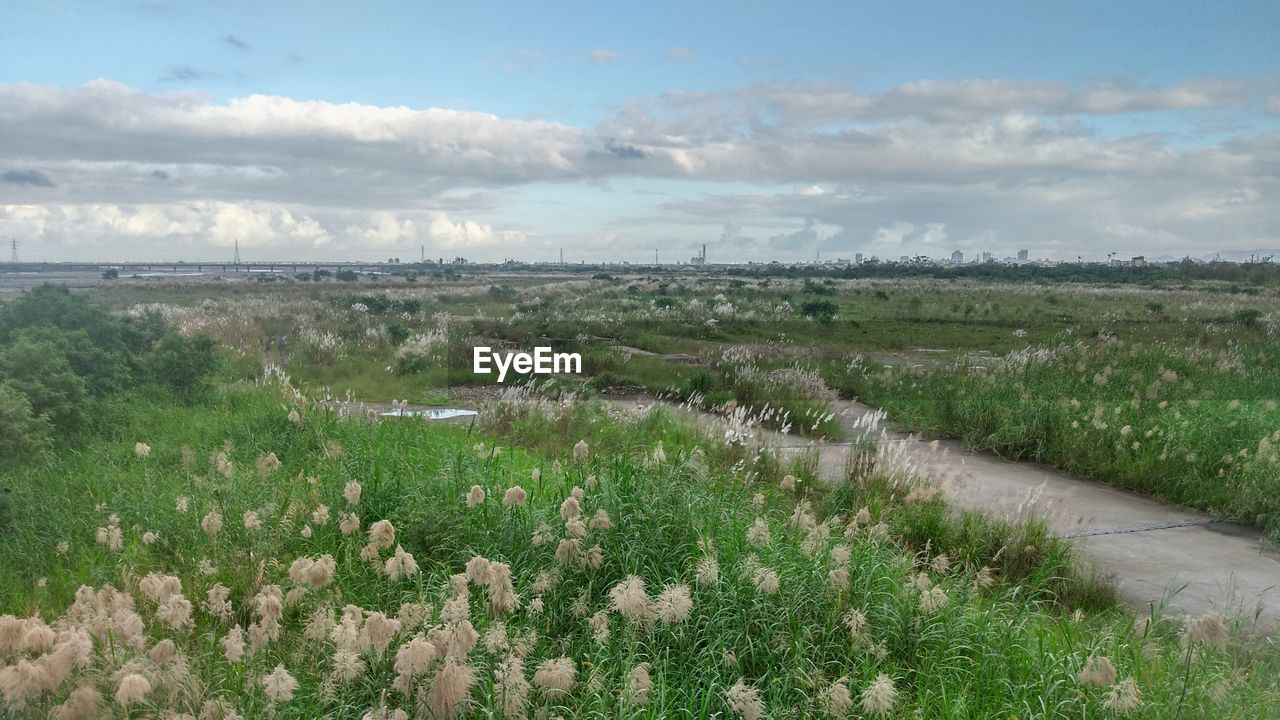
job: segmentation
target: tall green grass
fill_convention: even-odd
[[[988,368],[945,367],[867,370],[851,376],[852,389],[862,398],[887,410],[897,421],[930,432],[954,435],[973,447],[989,449],[1009,458],[1029,458],[1263,528],[1275,538],[1280,528],[1280,358],[1266,342],[1239,342],[1235,347],[1219,350],[1161,344],[1130,344],[1114,341],[1066,344],[1030,350]]]
[[[223,700],[246,717],[358,717],[375,706],[402,707],[423,718],[418,699],[390,691],[396,653],[413,632],[398,635],[382,657],[363,649],[364,672],[345,683],[333,680],[333,640],[304,638],[303,627],[317,612],[352,605],[394,616],[404,602],[442,606],[452,595],[449,579],[477,555],[509,564],[522,607],[509,615],[489,616],[483,587],[470,592],[470,620],[482,636],[502,621],[510,639],[525,639],[524,668],[563,656],[574,660],[578,680],[567,695],[530,694],[529,714],[587,717],[726,717],[726,691],[739,681],[757,689],[770,717],[808,717],[822,713],[821,693],[845,677],[855,700],[881,674],[897,688],[893,717],[1106,717],[1106,688],[1083,685],[1076,678],[1089,656],[1106,655],[1143,693],[1135,717],[1254,717],[1280,699],[1275,648],[1236,638],[1223,647],[1198,642],[1190,655],[1179,648],[1174,625],[1158,618],[1142,633],[1124,611],[1107,605],[1062,602],[1069,557],[1034,529],[983,527],[867,473],[830,489],[802,482],[797,495],[777,482],[788,470],[743,448],[714,444],[659,413],[624,419],[590,402],[540,406],[517,399],[491,411],[477,427],[339,420],[268,393],[233,390],[209,408],[173,408],[141,399],[122,414],[115,432],[75,453],[4,476],[16,511],[0,542],[0,613],[57,619],[81,584],[134,591],[147,572],[174,573],[196,608],[194,628],[169,630],[150,599],[136,597],[148,633],[142,648],[96,644],[91,664],[75,670],[69,682],[8,713],[18,717],[46,717],[73,685],[95,684],[112,716],[148,717],[170,712],[199,713],[206,701]],[[289,590],[288,567],[295,558],[326,555],[336,560],[333,584],[309,591],[285,609],[280,637],[238,663],[226,662],[218,642],[233,622],[250,622],[253,595],[270,583]],[[651,603],[666,585],[688,585],[693,611],[686,620],[645,627],[609,610],[609,590],[632,574],[645,579]],[[599,569],[556,560],[557,542],[535,545],[530,538],[542,526],[564,539],[562,502],[580,488],[584,521],[602,508],[613,526],[589,530],[582,547],[599,544],[603,561]],[[422,570],[407,580],[393,581],[359,556],[367,527],[385,518]],[[492,672],[508,652],[481,644],[461,659],[477,674],[464,711],[475,718],[497,714]],[[156,680],[148,700],[126,711],[112,700],[120,669],[127,666]],[[165,638],[175,642],[189,679],[174,685],[142,652]],[[293,700],[272,704],[260,680],[279,665],[300,681]],[[237,615],[222,621],[198,607],[215,582],[229,587]],[[647,662],[654,685],[645,706],[625,702],[627,673]],[[94,541],[114,513],[124,534],[118,552]],[[750,571],[754,563],[777,574],[778,592],[759,592]],[[345,537],[335,525],[338,511],[359,514],[362,532]],[[1005,545],[1043,541],[1042,553],[1014,561]],[[709,556],[719,564],[718,580],[699,584],[694,568]],[[499,498],[517,483],[528,491],[528,505],[505,507]],[[0,663],[39,662],[38,652],[4,648]],[[942,591],[931,609],[922,605],[922,573]],[[853,635],[842,620],[852,608],[866,615],[866,629]],[[746,530],[759,519],[769,530],[770,542],[750,544]],[[215,509],[225,519],[220,533],[207,534],[200,520]],[[601,641],[587,623],[604,610],[610,634]],[[239,522],[246,509],[258,512],[264,528],[252,533]],[[353,480],[364,488],[358,505],[348,506],[343,490]],[[235,467],[228,478],[211,459],[224,451]],[[981,566],[994,565],[998,582],[988,587]],[[848,585],[833,584],[830,572],[847,568]],[[417,683],[427,694],[439,661]],[[312,515],[323,503],[332,517],[323,525]],[[467,507],[477,485],[487,499]],[[534,589],[554,569],[558,583]],[[135,454],[136,441],[150,445],[149,457]],[[866,522],[850,523],[866,506]]]

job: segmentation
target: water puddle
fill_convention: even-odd
[[[379,413],[379,417],[420,417],[427,420],[444,420],[462,417],[470,417],[478,415],[477,411],[457,408],[440,408],[418,409],[397,408]]]

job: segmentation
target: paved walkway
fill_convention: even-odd
[[[1113,576],[1122,599],[1141,610],[1167,601],[1166,614],[1199,614],[1212,611],[1238,616],[1267,633],[1280,627],[1280,553],[1265,549],[1261,533],[1254,528],[1218,522],[1206,514],[1029,462],[1007,462],[988,453],[965,450],[958,441],[925,441],[913,436],[882,430],[884,413],[856,402],[838,402],[835,407],[849,440],[869,435],[880,440],[883,452],[938,483],[946,497],[956,505],[1011,519],[1042,515],[1057,534],[1070,538],[1101,571]],[[755,439],[778,449],[785,458],[816,452],[819,476],[832,481],[845,473],[852,443],[817,441],[754,428]],[[695,416],[703,427],[727,429],[725,418],[666,404],[679,415]],[[633,400],[616,401],[637,409],[655,401]]]

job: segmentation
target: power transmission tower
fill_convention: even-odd
[[[15,237],[11,242],[11,263],[18,263],[19,259],[18,260],[17,242]]]
[[[238,266],[241,262],[240,254],[238,247],[238,237],[235,241],[235,246],[233,263]]]

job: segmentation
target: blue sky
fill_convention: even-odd
[[[1261,79],[1275,75],[1280,55],[1280,6],[1275,3],[1170,3],[1155,12],[1150,2],[1014,3],[811,3],[745,2],[732,4],[661,2],[629,5],[598,3],[359,3],[303,2],[74,3],[21,1],[6,3],[0,71],[5,79],[69,86],[104,77],[152,92],[197,87],[223,99],[254,92],[310,99],[421,107],[447,103],[504,115],[547,114],[572,123],[593,121],[608,105],[670,89],[709,90],[769,78],[850,82],[872,91],[919,79],[1016,78],[1081,82],[1115,77],[1165,85],[1198,75]],[[176,66],[210,74],[183,80],[165,79]],[[616,53],[615,62],[594,65],[587,56],[594,49]],[[672,47],[693,51],[693,62],[666,61]]]
[[[1280,246],[1276,236],[1276,137],[1280,108],[1280,4],[1267,2],[1185,3],[811,3],[439,3],[223,2],[80,3],[9,1],[0,24],[0,125],[0,231],[29,238],[34,252],[53,257],[151,252],[186,257],[218,255],[230,241],[276,255],[377,257],[420,247],[483,258],[548,259],[563,245],[584,259],[644,260],[656,246],[678,257],[706,241],[725,259],[804,259],[816,251],[889,255],[1030,248],[1043,256],[1206,253],[1222,242],[1238,249]],[[482,131],[468,112],[496,116]],[[1081,204],[1099,211],[1091,223],[1081,220]],[[258,94],[281,102],[244,103]]]

